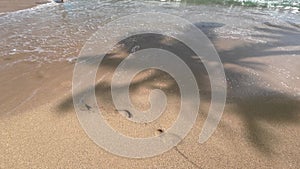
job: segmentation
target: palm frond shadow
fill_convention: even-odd
[[[263,153],[270,154],[274,146],[269,142],[269,138],[276,139],[276,135],[269,133],[267,129],[258,122],[261,121],[272,124],[300,124],[299,111],[300,113],[300,102],[297,98],[292,97],[287,94],[283,94],[270,89],[259,86],[253,86],[245,91],[245,95],[240,97],[233,94],[232,90],[228,89],[228,102],[236,104],[237,110],[235,114],[243,119],[247,127],[248,139],[254,146]],[[150,48],[159,48],[167,50],[175,54],[179,57],[190,67],[196,78],[200,91],[201,98],[210,102],[210,93],[211,91],[209,79],[205,68],[201,60],[195,58],[195,53],[182,43],[174,39],[155,34],[143,34],[128,38],[117,44],[121,46],[118,50],[106,55],[100,67],[108,69],[113,72],[126,56],[130,54],[133,47],[139,45],[139,50]],[[257,57],[267,57],[296,54],[300,56],[300,50],[290,51],[270,51],[273,47],[299,46],[300,42],[300,29],[296,26],[292,27],[282,26],[266,23],[266,27],[261,28],[259,27],[254,28],[262,32],[271,33],[266,35],[253,35],[276,40],[272,45],[259,43],[237,46],[229,50],[217,50],[223,63],[234,65],[244,68],[254,69],[263,71],[267,65],[257,62],[245,61],[246,58]],[[150,81],[166,76],[164,72],[159,71],[155,71],[151,75],[133,82],[130,87],[131,90],[139,90],[140,86],[149,85],[149,88],[158,88]],[[225,67],[225,71],[228,82],[228,88],[235,87],[235,83],[239,83],[244,80],[247,75],[243,72],[237,72],[231,69]],[[213,30],[218,27],[225,26],[221,23],[195,23],[210,39],[213,43],[217,40],[217,36],[215,35]],[[108,98],[112,96],[110,94],[110,86],[109,81],[96,84],[95,88],[97,97],[101,97],[108,94]],[[174,89],[177,91],[178,87],[173,78],[167,78],[166,85],[159,88],[168,94],[174,93],[169,91]],[[63,112],[73,107],[72,100],[72,95],[57,106]],[[172,96],[179,97],[180,93],[175,92]],[[287,41],[281,42],[291,37],[295,37]],[[254,95],[248,94],[255,91]],[[131,42],[134,38],[134,43]],[[92,66],[99,66],[97,65],[89,65]],[[117,55],[122,57],[115,57]],[[249,79],[250,81],[256,79]],[[255,50],[255,56],[253,53]]]

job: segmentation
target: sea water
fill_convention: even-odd
[[[197,25],[201,29],[210,36],[211,32],[215,37],[234,39],[240,39],[256,43],[267,43],[270,39],[266,36],[259,36],[266,33],[257,27],[264,26],[266,23],[270,25],[291,26],[299,27],[300,21],[300,13],[277,8],[248,8],[239,6],[231,5],[198,4],[185,1],[153,1],[125,0],[121,1],[117,0],[69,0],[65,3],[51,3],[45,4],[29,9],[6,13],[0,15],[0,58],[18,58],[13,62],[5,63],[0,63],[1,68],[24,62],[52,63],[54,62],[71,61],[76,58],[86,40],[100,27],[120,17],[136,13],[145,12],[161,12],[171,14],[182,17]],[[210,32],[205,32],[208,28]]]

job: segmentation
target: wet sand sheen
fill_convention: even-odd
[[[0,70],[0,93],[4,94],[0,96],[0,126],[2,130],[0,140],[0,168],[129,168],[273,168],[295,168],[300,165],[300,137],[299,96],[296,92],[299,85],[299,62],[300,53],[289,46],[299,47],[299,29],[277,28],[267,27],[265,31],[271,32],[273,36],[281,35],[280,43],[269,45],[215,37],[210,37],[217,49],[224,64],[228,82],[228,98],[223,117],[214,135],[204,144],[197,144],[198,137],[206,117],[210,99],[210,89],[205,70],[201,66],[201,62],[193,60],[192,53],[188,52],[182,52],[185,48],[180,44],[165,40],[160,37],[149,37],[138,39],[141,44],[146,42],[148,46],[155,45],[159,38],[162,46],[167,46],[175,52],[181,53],[196,74],[202,94],[201,106],[196,124],[187,137],[175,148],[157,157],[137,160],[119,157],[111,154],[100,148],[89,139],[80,126],[73,108],[71,92],[71,84],[74,62],[39,63],[27,61]],[[178,88],[171,77],[162,72],[153,70],[140,73],[134,80],[130,90],[133,103],[141,110],[147,109],[149,105],[147,97],[151,89],[160,88],[167,93],[169,103],[166,111],[160,119],[148,125],[142,126],[129,122],[115,110],[111,98],[109,83],[114,69],[127,54],[130,49],[125,42],[125,47],[120,49],[105,59],[97,75],[96,93],[99,106],[109,124],[122,133],[130,136],[145,137],[157,135],[157,131],[168,129],[177,117],[179,105],[179,97]],[[14,62],[27,54],[21,54],[16,58],[0,59],[6,63]],[[291,53],[279,51],[274,47],[288,46]],[[286,82],[288,87],[284,86],[279,82]]]
[[[269,96],[258,95],[254,96],[241,95],[235,96],[234,92],[229,90],[229,97],[222,120],[217,130],[207,143],[201,145],[197,143],[199,133],[204,122],[209,104],[209,97],[202,98],[202,104],[196,124],[190,133],[175,149],[153,158],[138,160],[129,159],[115,156],[98,147],[89,139],[80,126],[73,108],[71,93],[72,63],[63,63],[59,64],[51,64],[36,72],[32,71],[18,80],[24,81],[25,78],[33,79],[21,89],[27,86],[39,89],[34,97],[11,114],[1,114],[1,128],[4,129],[0,140],[3,154],[1,161],[4,168],[26,168],[34,166],[55,168],[60,167],[84,167],[93,168],[97,167],[130,168],[142,168],[146,166],[152,168],[199,168],[236,167],[258,168],[256,167],[293,168],[299,165],[299,151],[295,148],[299,146],[299,101],[289,96],[270,91]],[[112,127],[126,135],[138,137],[147,137],[157,135],[157,130],[168,128],[176,118],[179,104],[177,87],[172,85],[174,81],[163,73],[155,71],[142,73],[134,79],[134,87],[130,90],[134,105],[142,109],[148,108],[147,102],[148,91],[155,86],[159,87],[162,81],[167,88],[162,88],[167,93],[169,101],[168,107],[161,119],[146,126],[142,126],[128,122],[124,117],[115,112],[108,87],[112,73],[112,68],[120,62],[112,57],[108,57],[103,63],[103,67],[99,70],[98,79],[106,75],[96,86],[96,94],[105,118]],[[224,41],[216,40],[217,49],[227,48],[234,49],[239,42],[226,43],[223,47]],[[234,78],[236,73],[232,67],[226,67],[228,78]],[[34,90],[18,90],[19,95],[29,96]],[[14,68],[23,70],[28,68],[16,64]],[[17,71],[15,75],[10,70],[10,78],[21,74]],[[115,53],[117,58],[124,57],[124,50],[119,55]],[[14,89],[20,88],[19,82],[15,81]],[[261,92],[269,92],[261,88],[255,88]],[[156,77],[157,81],[151,81],[152,77]],[[144,79],[140,85],[139,79]],[[246,89],[241,86],[238,90]],[[1,104],[2,107],[10,104]],[[15,99],[7,97],[10,101]],[[41,84],[41,80],[47,82]],[[9,90],[9,87],[1,91]],[[37,76],[35,80],[32,75]],[[9,77],[0,76],[5,79]],[[202,84],[204,87],[209,84]]]

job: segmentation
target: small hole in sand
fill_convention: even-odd
[[[162,129],[157,129],[157,130],[160,134],[164,132],[164,130]]]

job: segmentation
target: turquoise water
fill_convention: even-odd
[[[293,9],[298,10],[299,10],[300,5],[300,1],[298,0],[236,0],[234,1],[241,2],[242,5],[247,6],[262,6],[272,8],[282,8],[289,9],[293,7],[298,7]]]

